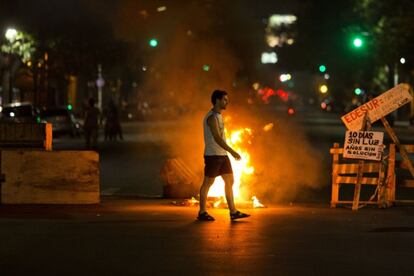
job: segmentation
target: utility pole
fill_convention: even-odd
[[[98,64],[98,79],[96,80],[96,84],[98,88],[98,107],[102,112],[102,87],[104,86],[105,82],[103,78],[102,77],[102,65],[100,64]]]
[[[394,86],[398,85],[399,79],[398,64],[398,62],[395,62],[394,66],[394,70],[393,81]]]

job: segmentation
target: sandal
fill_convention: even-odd
[[[241,211],[237,211],[234,213],[230,213],[230,216],[231,220],[239,219],[244,218],[250,217],[250,215],[245,213],[239,212]]]
[[[204,213],[199,213],[197,219],[201,221],[213,221],[215,220],[214,217],[213,217],[206,212],[202,212]]]

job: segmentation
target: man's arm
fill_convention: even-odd
[[[216,143],[231,154],[236,160],[240,160],[241,158],[239,154],[235,151],[228,145],[227,144],[221,136],[220,137],[218,123],[214,115],[212,115],[207,119],[207,123],[210,128],[211,131],[213,136]]]

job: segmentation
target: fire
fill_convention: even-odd
[[[265,208],[265,205],[262,204],[256,196],[253,196],[252,199],[253,203],[253,207],[256,208]]]
[[[221,204],[222,203],[222,199],[220,197],[220,199],[215,202],[214,202],[213,206],[214,208],[218,208]]]
[[[229,146],[239,153],[241,157],[241,160],[237,161],[230,155],[229,156],[232,165],[234,178],[233,191],[234,199],[236,203],[248,204],[254,208],[266,208],[266,206],[261,203],[255,195],[249,201],[247,196],[249,191],[243,190],[243,185],[249,182],[255,171],[255,169],[251,163],[251,157],[245,146],[247,144],[252,144],[251,138],[253,137],[253,131],[249,128],[241,128],[230,131],[226,131],[226,140]],[[209,191],[208,196],[209,199],[214,201],[212,205],[215,209],[226,205],[224,182],[221,177],[217,177],[214,182]],[[196,206],[200,202],[193,197],[184,201],[173,201],[172,204],[179,206]],[[273,123],[269,123],[263,127],[263,131],[270,131],[273,127]],[[226,117],[225,120],[227,123],[230,119],[230,117]]]
[[[233,191],[235,202],[242,200],[242,194],[241,190],[242,184],[246,182],[252,176],[254,172],[254,167],[250,164],[251,160],[250,155],[243,145],[245,143],[251,144],[252,130],[249,128],[242,128],[236,130],[230,131],[226,131],[226,139],[229,146],[239,153],[241,157],[241,160],[237,161],[230,155],[229,156],[232,165],[234,177]],[[220,198],[217,207],[222,202],[222,198],[225,196],[224,187],[224,182],[222,178],[218,177],[210,189],[207,197],[213,197]]]
[[[269,123],[267,124],[263,127],[263,129],[266,133],[267,132],[271,130],[274,126],[274,124],[273,123]]]
[[[189,200],[188,199],[188,203],[193,206],[194,205],[198,204],[200,202],[193,197]]]

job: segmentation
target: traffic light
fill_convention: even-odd
[[[74,107],[70,104],[68,104],[67,107],[68,110],[72,110],[73,108]]]
[[[158,46],[158,40],[154,38],[152,38],[151,40],[150,38],[149,45],[154,48]]]
[[[356,48],[361,48],[364,44],[364,42],[362,38],[358,37],[354,37],[352,41],[353,46]]]
[[[206,64],[204,65],[203,66],[203,70],[207,72],[210,70],[210,66]]]
[[[358,87],[359,88],[355,88],[354,93],[357,95],[361,95],[362,91],[362,89]]]
[[[323,94],[326,94],[328,91],[328,86],[324,84],[319,87],[319,91]]]
[[[320,65],[319,67],[319,71],[322,73],[326,72],[326,66],[324,65]]]

